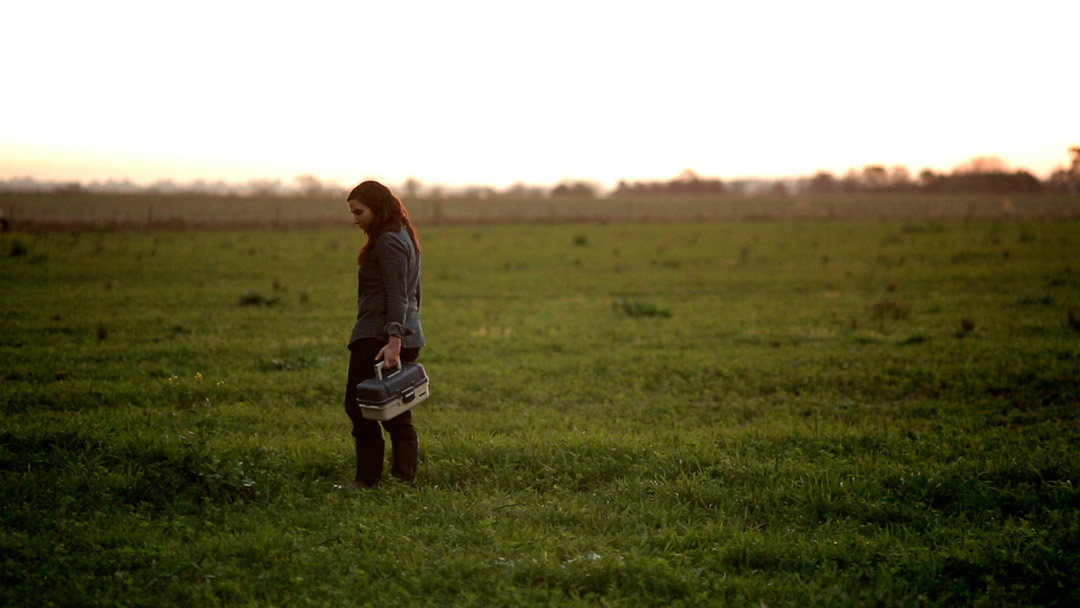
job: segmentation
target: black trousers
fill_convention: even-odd
[[[412,421],[412,411],[408,410],[390,420],[378,421],[365,418],[356,402],[356,385],[364,380],[375,377],[375,357],[388,342],[374,338],[366,338],[349,345],[350,358],[345,396],[345,409],[354,426],[351,433],[355,438],[363,440],[382,440],[382,432],[378,423],[389,433],[392,441],[415,440],[418,436]],[[416,362],[421,348],[401,348],[400,359],[405,362]]]

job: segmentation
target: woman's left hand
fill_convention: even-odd
[[[391,369],[398,367],[400,363],[401,337],[391,336],[388,342],[379,352],[375,357],[376,361],[384,361],[384,368]]]

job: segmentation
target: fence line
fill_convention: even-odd
[[[405,201],[416,224],[466,224],[479,223],[709,221],[741,220],[874,219],[905,219],[1080,218],[1080,196],[1040,195],[882,193],[851,195],[815,195],[783,197],[719,196],[687,196],[591,199],[568,198],[494,199],[418,199]],[[97,228],[271,227],[347,225],[350,220],[343,201],[337,199],[264,197],[251,198],[192,195],[111,195],[84,193],[6,193],[0,196],[0,213],[14,230]]]

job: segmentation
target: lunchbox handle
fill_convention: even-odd
[[[385,361],[378,361],[374,366],[375,371],[377,379],[383,379],[382,371],[385,365]],[[403,371],[404,367],[404,362],[399,359],[398,365],[396,370],[387,377],[392,376]]]

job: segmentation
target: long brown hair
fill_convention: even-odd
[[[357,262],[359,266],[362,262],[380,236],[386,232],[400,230],[403,226],[407,229],[417,254],[421,252],[416,232],[410,221],[409,215],[402,202],[384,185],[376,181],[369,180],[361,183],[354,188],[347,197],[347,202],[356,201],[368,207],[372,212],[373,217],[365,231],[368,237],[367,241],[358,253]]]

